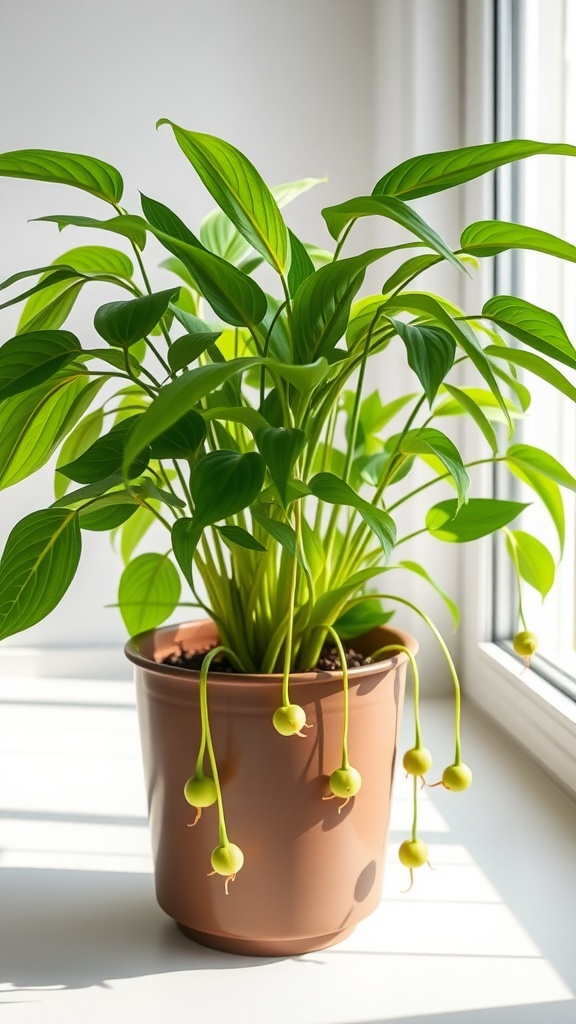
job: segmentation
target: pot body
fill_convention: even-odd
[[[407,655],[349,671],[349,760],[362,776],[361,790],[345,807],[338,798],[330,799],[329,776],[342,762],[343,696],[341,672],[309,672],[291,676],[290,700],[304,707],[310,727],[305,737],[278,735],[271,718],[281,701],[281,676],[208,674],[208,701],[211,732],[220,776],[229,841],[241,847],[246,861],[226,894],[222,876],[209,875],[211,851],[219,844],[216,804],[204,810],[196,826],[190,829],[196,811],[186,803],[182,788],[194,771],[200,741],[199,674],[158,663],[182,644],[187,649],[202,649],[218,640],[214,623],[206,620],[149,631],[128,642],[126,655],[135,665],[139,721],[147,791],[158,903],[190,937],[205,945],[235,953],[267,956],[296,954],[322,948],[342,939],[380,902],[398,732],[400,725]],[[385,644],[399,643],[416,652],[416,641],[401,630],[380,627],[353,644],[365,654]]]

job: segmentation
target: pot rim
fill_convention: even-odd
[[[217,626],[209,617],[199,619],[189,620],[183,622],[163,625],[140,633],[130,638],[124,647],[125,655],[129,661],[148,672],[158,672],[181,680],[188,679],[199,679],[200,671],[162,663],[146,656],[141,651],[140,646],[154,636],[169,634],[191,627],[202,627],[209,623],[213,624],[217,632]],[[408,657],[403,651],[384,660],[348,669],[349,680],[389,670],[408,661]],[[256,682],[280,684],[283,678],[282,673],[220,673],[211,670],[210,679],[214,681],[226,682],[251,680]],[[331,679],[336,680],[342,679],[342,670],[318,670],[303,672],[292,672],[289,679],[305,682]],[[387,624],[377,628],[397,636],[401,644],[409,649],[415,656],[420,646],[415,638],[404,630]]]

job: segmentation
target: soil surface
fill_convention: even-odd
[[[214,646],[194,651],[188,651],[180,645],[179,649],[163,659],[162,664],[198,671],[201,667],[205,657]],[[338,671],[341,667],[340,655],[335,645],[328,643],[323,648],[314,669],[326,671]],[[370,663],[370,659],[350,648],[345,648],[346,658],[348,668],[355,668]],[[212,671],[223,673],[237,673],[237,669],[231,663],[225,655],[221,657],[216,657],[212,663]]]

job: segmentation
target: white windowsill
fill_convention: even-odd
[[[576,1020],[576,966],[571,925],[576,918],[573,853],[576,848],[576,806],[469,703],[464,706],[463,755],[474,771],[474,786],[463,795],[430,788],[421,793],[420,828],[435,870],[421,869],[411,893],[401,894],[408,880],[395,855],[411,826],[411,786],[401,773],[397,777],[383,902],[378,910],[341,945],[302,957],[270,959],[240,958],[201,948],[183,937],[155,905],[132,684],[127,683],[6,677],[0,684],[2,747],[0,755],[0,826],[3,836],[0,870],[2,891],[0,1000],[3,1024],[123,1024],[137,1014],[139,1024],[158,1024],[170,1012],[208,1024],[251,1024],[258,1019],[273,1024],[377,1024],[564,1024]],[[423,735],[434,756],[437,772],[452,756],[452,703],[442,699],[422,704]],[[413,722],[407,709],[402,746],[412,745]]]

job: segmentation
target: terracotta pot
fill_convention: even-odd
[[[236,953],[267,956],[296,954],[323,948],[346,937],[380,902],[398,729],[400,724],[407,657],[403,653],[382,663],[350,670],[349,759],[362,775],[362,790],[338,813],[343,801],[329,798],[328,776],[341,765],[343,706],[341,673],[315,671],[291,676],[290,699],[304,707],[311,728],[305,738],[279,736],[270,720],[281,698],[281,676],[209,674],[208,689],[210,724],[221,779],[228,837],[244,851],[245,863],[226,895],[222,876],[209,876],[211,851],[218,845],[217,806],[206,808],[195,828],[188,828],[196,813],[184,800],[183,785],[194,772],[200,737],[198,673],[157,664],[181,643],[188,649],[203,648],[218,639],[213,623],[207,620],[148,631],[128,642],[125,654],[135,665],[138,710],[149,808],[158,903],[190,937],[207,946]],[[415,652],[418,645],[406,632],[380,627],[353,644],[365,654],[387,643],[400,643]]]

